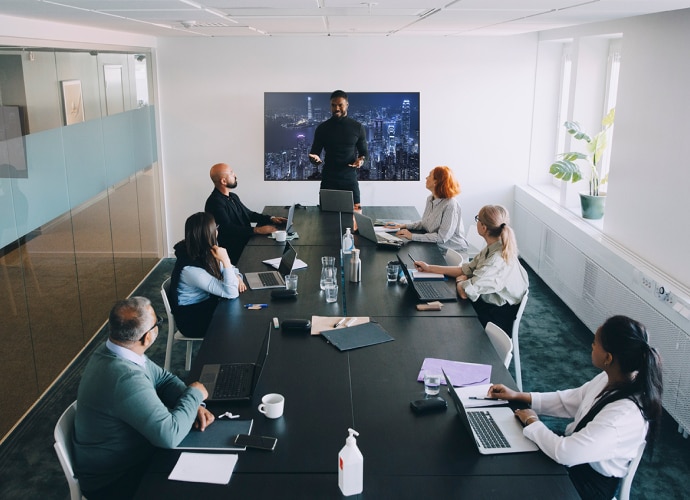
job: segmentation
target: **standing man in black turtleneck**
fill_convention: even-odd
[[[355,120],[347,116],[348,105],[348,95],[342,90],[335,90],[330,97],[332,117],[323,122],[316,128],[313,142],[309,155],[310,161],[317,166],[323,163],[320,157],[321,152],[325,149],[325,162],[322,173],[321,189],[349,190],[353,192],[354,209],[361,210],[357,171],[364,164],[368,151],[366,136],[364,126]]]

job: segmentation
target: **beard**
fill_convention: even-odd
[[[228,184],[227,187],[231,189],[233,189],[237,187],[238,183],[236,177],[234,181],[232,184]]]

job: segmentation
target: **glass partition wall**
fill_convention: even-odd
[[[157,262],[162,253],[161,215],[157,207],[157,158],[154,111],[150,91],[151,58],[149,53],[123,53],[30,48],[0,47],[0,355],[5,383],[0,390],[0,438],[4,436],[102,326],[114,301],[127,296]]]

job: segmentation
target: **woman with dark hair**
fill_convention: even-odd
[[[220,297],[234,299],[247,288],[238,269],[232,265],[226,249],[217,245],[217,227],[213,216],[205,212],[198,212],[189,217],[185,223],[185,239],[177,243],[174,247],[177,260],[171,275],[169,298],[171,306],[178,328],[184,336],[196,338],[204,336],[215,308]]]
[[[549,393],[528,393],[516,392],[500,384],[491,385],[488,396],[531,405],[531,409],[516,409],[515,413],[524,425],[524,435],[536,443],[544,453],[557,462],[567,466],[572,480],[582,499],[612,499],[643,441],[652,442],[657,433],[662,413],[662,371],[660,355],[649,345],[647,331],[641,323],[624,316],[612,316],[596,331],[592,348],[592,364],[603,371],[581,387]],[[575,419],[565,428],[565,436],[556,435],[539,419],[538,414]]]
[[[508,211],[500,205],[487,205],[481,208],[475,219],[478,234],[486,241],[486,245],[472,261],[463,263],[459,266],[446,266],[430,265],[422,261],[416,261],[415,265],[418,270],[425,272],[441,273],[456,278],[457,291],[461,298],[471,300],[482,326],[492,322],[502,328],[508,335],[512,335],[512,326],[522,300],[528,289],[528,276],[518,259],[518,251],[514,232],[511,227]]]
[[[464,235],[464,228],[461,216],[461,209],[456,197],[461,191],[460,185],[450,168],[446,166],[436,166],[426,178],[426,188],[432,193],[427,199],[425,209],[421,220],[405,224],[386,224],[390,228],[398,228],[396,235],[409,240],[423,242],[433,242],[443,249],[451,248],[459,252],[467,250],[468,245]]]

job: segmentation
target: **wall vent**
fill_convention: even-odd
[[[625,276],[627,267],[630,275],[634,270],[625,256],[613,252],[584,252],[576,238],[566,239],[560,225],[548,223],[520,203],[516,202],[513,219],[521,256],[545,282],[592,332],[610,316],[620,314],[629,316],[645,324],[650,334],[652,345],[658,349],[663,359],[664,374],[664,407],[679,424],[680,430],[686,434],[690,426],[690,335],[675,320],[681,319],[670,307],[668,316],[659,311],[659,305],[652,302],[660,300],[652,294],[645,294],[641,285],[639,293],[629,285],[634,282],[629,275]],[[589,236],[582,233],[583,242]]]

